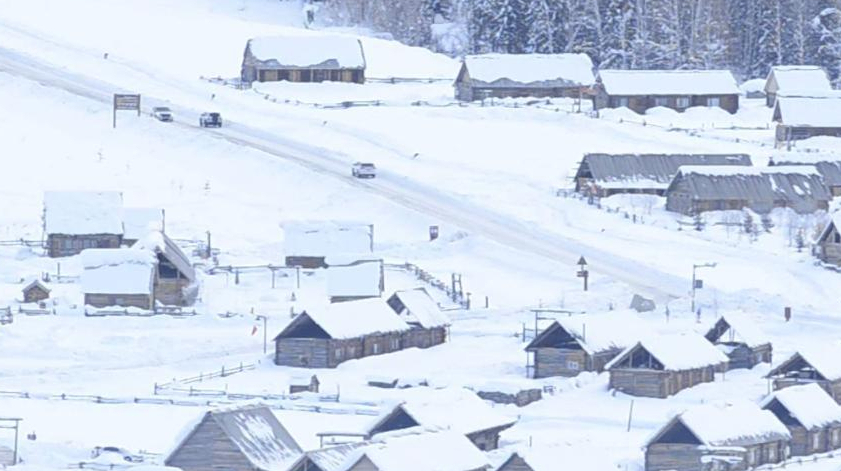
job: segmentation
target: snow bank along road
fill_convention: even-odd
[[[543,257],[557,263],[569,264],[571,274],[578,259],[582,254],[587,258],[592,271],[626,283],[643,292],[660,300],[687,295],[688,283],[686,279],[641,265],[638,261],[622,257],[542,229],[524,224],[516,219],[460,200],[456,197],[382,169],[377,180],[361,181],[350,176],[349,162],[356,160],[341,154],[292,140],[240,123],[226,121],[224,128],[204,131],[239,145],[249,147],[298,164],[315,172],[341,180],[346,184],[355,185],[405,207],[439,220],[445,221],[509,247]],[[78,95],[111,106],[114,92],[125,92],[117,86],[91,77],[74,74],[15,51],[0,47],[0,70]],[[199,111],[167,103],[178,115],[186,118],[174,124],[185,128],[200,129],[195,125],[187,124],[185,120],[196,124]],[[161,99],[143,95],[144,112],[149,112],[152,106],[164,104]]]

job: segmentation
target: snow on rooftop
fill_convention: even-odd
[[[773,120],[787,126],[816,127],[827,127],[832,128],[841,127],[841,97],[795,97],[779,96],[776,101]]]
[[[823,427],[827,425],[841,423],[841,407],[818,384],[813,383],[794,386],[775,391],[764,399],[760,405],[764,408],[775,400],[781,403],[795,419],[808,430]]]
[[[373,226],[369,223],[349,221],[297,221],[283,224],[284,238],[284,251],[286,256],[305,256],[322,257],[339,256],[349,254],[371,254],[373,247]]]
[[[820,176],[820,174],[814,166],[808,165],[778,165],[766,167],[759,167],[720,165],[698,165],[696,166],[690,165],[679,167],[679,173],[684,175],[693,174],[712,176],[760,176],[774,174],[794,174],[808,176]]]
[[[344,467],[353,456],[357,454],[356,451],[360,448],[368,445],[368,442],[356,442],[327,447],[307,452],[307,457],[322,471],[342,471]]]
[[[765,93],[764,88],[767,80],[758,78],[748,80],[739,85],[739,89],[744,93]]]
[[[333,68],[365,68],[365,60],[361,43],[358,39],[348,36],[325,34],[310,34],[306,35],[291,35],[250,38],[248,45],[253,56],[260,61],[277,61],[280,65],[303,68],[321,65]]]
[[[628,354],[639,346],[647,351],[663,365],[665,370],[677,371],[717,365],[728,361],[727,356],[714,346],[702,336],[694,333],[674,334],[650,335],[631,346],[627,348],[604,367],[610,369]]]
[[[701,441],[708,446],[737,446],[742,444],[791,439],[790,434],[786,426],[775,417],[771,412],[763,410],[756,404],[745,401],[740,401],[730,404],[723,405],[705,404],[693,407],[683,412],[678,419]]]
[[[727,323],[728,327],[721,335],[717,342],[728,342],[743,343],[750,348],[769,343],[767,336],[761,332],[752,321],[739,314],[733,313],[722,315],[716,322],[716,324],[721,320]]]
[[[778,88],[778,92],[792,90],[812,90],[819,91],[832,89],[830,82],[824,69],[818,66],[801,65],[797,66],[774,66],[769,73],[768,80],[774,78]]]
[[[800,347],[795,354],[788,358],[778,366],[772,370],[769,376],[775,373],[776,369],[786,364],[797,355],[802,358],[823,377],[830,381],[841,379],[841,345],[835,344],[830,345],[811,345]]]
[[[162,209],[156,208],[123,208],[124,239],[136,240],[147,235],[150,231],[163,231],[163,213]]]
[[[733,75],[728,70],[601,70],[598,75],[607,93],[611,95],[711,95],[740,94],[740,90]]]
[[[50,234],[80,235],[97,234],[123,234],[122,203],[122,193],[112,191],[100,192],[78,191],[48,191],[44,193],[45,233]]]
[[[382,283],[383,273],[382,260],[361,260],[348,265],[330,265],[326,271],[327,293],[331,298],[336,297],[379,297],[382,293]]]
[[[428,431],[419,430],[409,433],[382,434],[369,446],[360,449],[360,459],[363,454],[375,465],[378,471],[471,471],[485,468],[490,465],[485,455],[468,439],[463,434],[453,431]]]
[[[623,349],[634,344],[645,335],[644,330],[640,328],[641,319],[633,313],[626,311],[591,315],[559,317],[555,320],[568,333],[579,339],[581,346],[590,354],[608,350]]]
[[[134,249],[86,249],[81,252],[81,259],[84,270],[81,275],[81,281],[82,291],[87,294],[152,294],[152,284],[156,259],[153,254],[147,251]]]
[[[578,85],[588,86],[595,83],[592,60],[585,54],[505,54],[493,53],[489,54],[465,56],[464,61],[471,79],[487,83],[505,80],[526,84],[540,82],[563,81]]]
[[[442,311],[438,305],[423,288],[418,288],[414,289],[397,291],[395,294],[403,304],[405,308],[403,312],[399,313],[408,323],[416,323],[425,328],[429,328],[440,327],[450,325],[451,322],[447,314]]]
[[[382,299],[376,298],[330,304],[325,306],[309,308],[304,310],[310,318],[334,339],[344,339],[355,338],[374,333],[400,332],[409,330],[410,326],[403,321]]]

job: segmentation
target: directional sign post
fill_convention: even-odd
[[[139,118],[141,111],[141,94],[114,94],[113,105],[113,128],[116,128],[116,118],[118,110],[136,110]]]
[[[589,272],[587,269],[587,262],[582,255],[577,263],[580,267],[578,272],[576,274],[577,277],[583,278],[583,287],[584,291],[588,291],[588,282]]]

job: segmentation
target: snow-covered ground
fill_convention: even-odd
[[[767,392],[767,365],[728,374],[665,400],[635,399],[630,432],[626,431],[631,397],[608,392],[606,375],[585,374],[573,379],[527,380],[522,328],[533,325],[532,307],[549,306],[590,313],[626,308],[634,291],[649,289],[661,304],[641,322],[651,333],[701,331],[719,314],[740,309],[774,343],[776,361],[805,344],[835,342],[841,323],[836,311],[841,275],[816,267],[807,245],[827,216],[797,217],[775,211],[770,232],[744,234],[745,213],[708,214],[704,231],[694,231],[693,221],[665,212],[660,197],[613,197],[593,207],[577,197],[558,197],[585,152],[745,152],[760,166],[772,155],[773,130],[764,100],[743,100],[743,109],[733,117],[719,110],[692,109],[682,115],[659,108],[642,117],[623,110],[604,111],[598,119],[574,112],[571,101],[503,100],[492,106],[455,106],[450,82],[458,70],[457,60],[362,34],[369,77],[431,79],[407,83],[327,84],[267,84],[244,91],[199,77],[237,78],[245,41],[254,35],[322,33],[298,28],[302,20],[299,3],[262,0],[148,0],[141,8],[129,0],[0,0],[0,144],[3,174],[0,240],[41,239],[42,191],[62,189],[121,190],[127,206],[165,207],[168,233],[179,239],[201,241],[210,231],[222,265],[282,263],[282,222],[303,219],[352,219],[375,224],[375,254],[395,263],[413,262],[447,282],[451,273],[461,273],[475,305],[471,311],[452,311],[451,342],[428,350],[412,350],[344,363],[334,370],[317,371],[325,394],[339,393],[340,400],[316,412],[307,401],[278,403],[278,416],[305,448],[317,447],[316,432],[361,426],[385,404],[400,399],[403,392],[368,387],[371,375],[426,380],[432,388],[515,388],[553,386],[555,393],[527,407],[497,406],[501,413],[520,421],[503,435],[503,446],[568,447],[570,457],[596,455],[624,469],[641,469],[643,441],[673,414],[692,404],[740,399],[757,400]],[[87,459],[92,446],[113,444],[159,454],[170,447],[179,430],[221,396],[189,397],[170,391],[156,397],[181,401],[181,406],[134,402],[154,397],[154,385],[243,363],[255,369],[193,384],[196,388],[258,395],[286,393],[291,380],[311,372],[275,366],[263,351],[263,326],[254,315],[266,315],[269,339],[286,324],[294,286],[291,272],[270,289],[271,272],[255,270],[240,275],[204,274],[197,316],[185,318],[87,318],[81,315],[81,297],[77,283],[52,284],[57,316],[16,316],[13,324],[0,326],[0,416],[21,416],[25,433],[36,432],[38,439],[22,441],[23,469],[57,469]],[[0,307],[16,303],[25,281],[59,268],[36,249],[0,246]],[[139,91],[150,104],[167,103],[175,110],[176,124],[165,124],[123,112],[112,130],[108,95],[118,89]],[[697,294],[702,316],[698,324],[687,300],[692,263],[718,262],[702,272],[706,287]],[[218,109],[231,127],[210,133],[193,126],[198,111]],[[376,161],[382,177],[364,184],[347,176],[354,160]],[[591,260],[590,290],[585,293],[575,275],[578,254]],[[387,269],[387,291],[417,285],[409,274]],[[831,152],[839,140],[819,137],[797,145]],[[347,101],[375,101],[381,106],[323,108],[309,104],[335,104]],[[61,260],[62,275],[79,274],[78,256]],[[304,289],[318,289],[324,274],[304,276]],[[431,224],[441,226],[441,238],[429,243],[426,232]],[[793,306],[793,321],[783,321],[783,306]],[[807,247],[797,250],[795,233],[802,231]],[[16,398],[1,391],[29,393],[33,398]],[[329,31],[355,36],[359,31]]]

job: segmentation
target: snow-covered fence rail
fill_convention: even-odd
[[[414,77],[416,78],[404,77],[369,77],[364,80],[373,83],[388,83],[392,84],[403,83],[435,83],[452,82],[453,78],[422,78]]]
[[[155,382],[154,389],[156,396],[159,390],[165,390],[173,387],[179,384],[188,384],[206,381],[217,378],[222,378],[246,371],[253,370],[256,368],[256,364],[245,364],[241,363],[237,366],[229,367],[222,366],[219,370],[206,373],[200,373],[194,376],[186,378],[174,379],[169,382],[159,384]]]
[[[22,239],[8,240],[0,240],[0,246],[18,246],[31,247],[44,248],[44,242],[40,240],[27,240],[20,238]]]
[[[269,401],[300,400],[302,396],[295,394],[286,394],[282,393],[276,394],[267,393],[261,394],[237,393],[226,391],[228,390],[203,389],[192,387],[187,388],[169,387],[162,387],[155,385],[155,394],[168,395],[177,395],[191,397],[219,397],[234,401],[245,401],[256,400]],[[314,399],[321,403],[326,402],[341,403],[339,394],[315,394],[307,393],[307,399]],[[377,404],[366,402],[345,402],[342,404],[352,404],[358,406],[374,407]]]
[[[34,309],[23,308],[22,306],[18,306],[17,313],[29,316],[52,315],[56,314],[55,308],[49,309],[44,308]]]
[[[190,317],[198,315],[198,312],[194,310],[186,310],[176,307],[159,307],[154,311],[150,311],[134,309],[124,309],[120,310],[112,309],[94,309],[90,310],[86,308],[83,314],[87,317],[107,317],[111,316],[130,317],[151,317],[164,315],[174,317]]]

